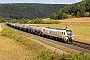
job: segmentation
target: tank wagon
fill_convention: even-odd
[[[38,35],[43,35],[43,29],[46,27],[34,26],[33,27],[33,33],[37,34]]]
[[[28,26],[24,25],[23,24],[23,29],[22,30],[26,32],[27,32],[27,30]]]
[[[19,27],[16,29],[22,30],[23,26],[22,24],[16,24],[18,25],[15,25]]]
[[[32,33],[33,33],[33,26],[28,26],[27,28],[27,32]]]
[[[64,42],[68,43],[72,43],[74,40],[74,36],[71,30],[62,29],[58,28],[51,28],[47,27],[33,26],[28,26],[20,24],[17,24],[6,22],[7,25],[11,27],[14,26],[12,27],[23,31],[27,31],[29,33],[38,34],[36,35],[44,36],[57,39],[60,40],[61,38]]]

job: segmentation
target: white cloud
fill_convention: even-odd
[[[48,4],[48,2],[44,2],[44,4]]]
[[[54,4],[56,3],[52,0],[47,1],[49,2],[43,2],[46,4]]]
[[[51,5],[52,4],[54,4],[56,3],[52,0],[50,0]]]

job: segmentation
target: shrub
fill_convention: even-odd
[[[60,22],[52,20],[45,21],[40,18],[36,18],[37,19],[33,19],[31,22],[31,24],[58,24]]]
[[[41,18],[37,18],[35,19],[34,19],[30,22],[33,24],[43,24],[44,22]]]
[[[59,21],[50,20],[45,23],[47,24],[59,24]]]
[[[42,51],[38,52],[38,53],[35,58],[34,60],[90,60],[90,55],[88,54],[80,53],[82,54],[62,54],[64,55],[56,53],[55,51],[53,52],[52,52],[49,50],[46,51]]]

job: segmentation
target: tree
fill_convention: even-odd
[[[68,15],[66,13],[60,12],[57,14],[58,18],[59,19],[63,19],[68,18]]]
[[[58,19],[57,15],[58,14],[54,13],[50,16],[50,18],[55,20]]]
[[[8,18],[19,19],[23,19],[21,18],[27,19],[40,18],[45,18],[49,16],[53,13],[59,11],[59,9],[60,9],[67,5],[68,4],[46,4],[32,3],[19,3],[21,4],[17,3],[13,3],[15,4],[0,4],[0,16],[3,17]]]
[[[89,17],[90,15],[90,0],[86,0],[86,5],[85,3],[86,11],[87,12],[89,12]]]

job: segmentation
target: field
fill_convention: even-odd
[[[83,60],[81,59],[86,60],[84,59],[89,60],[90,60],[90,55],[88,54],[81,53],[77,53],[75,52],[71,54],[69,51],[70,54],[62,54],[64,55],[54,52],[56,51],[52,52],[52,50],[47,49],[45,46],[41,45],[38,43],[32,40],[36,40],[41,41],[37,39],[32,37],[33,36],[29,36],[18,31],[10,29],[11,28],[4,28],[1,33],[2,36],[0,36],[1,37],[3,38],[1,38],[0,37],[1,42],[0,43],[1,44],[0,47],[0,49],[3,51],[0,51],[1,52],[0,55],[1,53],[0,57],[1,59],[0,60],[7,60],[5,59],[10,60],[73,60],[71,59],[75,60],[79,59],[77,60]],[[51,47],[52,45],[59,48],[58,46],[50,43]],[[2,39],[3,39],[3,41],[1,40]],[[29,38],[31,39],[28,39]],[[4,44],[3,42],[4,41]]]
[[[61,28],[65,28],[67,24],[67,27],[69,28],[66,28],[72,30],[74,35],[74,39],[78,41],[89,43],[90,43],[90,18],[74,18],[73,17],[74,21],[71,19],[63,20],[59,21],[62,23],[58,24],[32,24],[30,25],[43,26],[48,27]],[[71,22],[71,20],[72,20],[72,21]],[[68,21],[68,22],[67,23],[67,21]]]
[[[85,60],[90,60],[90,55],[87,55],[82,53],[78,54],[60,55],[54,52],[51,52],[51,50],[49,50],[45,47],[33,41],[27,39],[30,38],[34,38],[32,36],[27,36],[19,32],[11,30],[12,29],[6,28],[2,29],[1,25],[0,23],[0,31],[2,30],[2,32],[0,34],[0,60],[7,60],[5,59],[10,60],[46,60],[44,59],[48,60],[53,59],[59,60],[60,58],[61,60],[66,59],[70,59],[68,60],[73,59],[77,60],[76,59],[82,60],[83,58],[83,60],[87,59]],[[66,28],[71,30],[73,31],[75,40],[81,41],[83,42],[90,43],[90,34],[89,36],[90,32],[90,23],[88,22],[68,22],[68,23],[63,20],[64,22],[59,23],[61,24],[33,24],[31,25],[42,26],[48,27],[61,28],[65,28],[66,26],[66,24],[68,28]],[[56,45],[50,43],[44,42],[44,43],[54,47],[59,48],[66,51],[66,50],[70,50],[67,48],[67,49],[63,47],[63,48]],[[35,38],[34,39],[34,40],[38,40],[39,39]],[[72,52],[73,54],[73,51],[69,52],[71,53]],[[78,19],[76,18],[75,18],[76,20]],[[39,38],[40,42],[41,40]],[[89,22],[89,19],[88,20]]]
[[[87,17],[83,18],[75,18],[67,19],[57,20],[60,21],[62,23],[90,23],[90,17]]]
[[[14,40],[1,35],[1,34],[0,35],[0,60],[23,60],[27,59],[32,60],[31,52],[29,52],[21,47],[21,46],[17,44]],[[1,33],[1,29],[2,31],[3,29],[1,26],[1,22],[0,24],[0,34]]]

